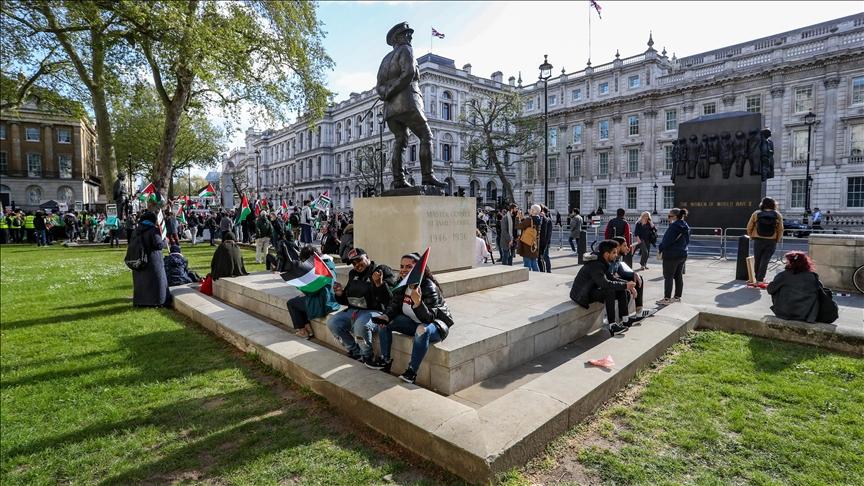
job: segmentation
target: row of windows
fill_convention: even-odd
[[[27,200],[27,204],[32,205],[39,205],[43,200],[43,191],[41,187],[32,185],[25,188],[25,195]],[[55,199],[60,203],[73,204],[75,200],[75,190],[68,186],[60,186],[57,190]],[[2,190],[6,193],[9,189],[6,186],[2,186]]]
[[[625,205],[626,209],[634,210],[643,209],[638,207],[638,191],[636,187],[626,187],[625,200]],[[675,204],[675,195],[674,186],[662,186],[662,208],[673,208]],[[597,188],[595,191],[595,201],[598,208],[608,208],[608,188]],[[547,200],[551,209],[555,209],[555,191],[549,191]],[[576,200],[576,207],[581,206],[581,202]],[[525,194],[530,199],[529,192]]]
[[[42,155],[38,153],[27,153],[26,156],[28,177],[42,177],[43,173]],[[71,155],[65,154],[57,154],[57,159],[60,178],[72,179],[72,159]],[[8,162],[7,153],[4,151],[0,153],[0,173],[5,174],[8,170]]]
[[[72,128],[67,128],[57,127],[56,132],[57,136],[56,141],[60,144],[72,144]],[[38,127],[25,127],[25,142],[41,142],[41,129]],[[6,124],[0,124],[0,140],[5,140],[7,136],[6,133]]]

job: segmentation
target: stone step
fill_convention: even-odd
[[[533,273],[530,281],[523,281],[449,297],[447,301],[456,322],[447,339],[432,346],[418,372],[417,383],[440,393],[448,395],[555,349],[597,329],[602,323],[602,305],[596,304],[586,311],[568,299],[571,277],[553,274]],[[291,321],[286,304],[287,300],[300,294],[296,289],[285,284],[280,277],[265,272],[242,277],[221,279],[214,283],[214,296],[223,301],[290,327]],[[505,267],[483,267],[441,274],[452,291],[474,288],[520,278],[524,273]],[[394,361],[392,372],[398,374],[407,369],[413,341],[407,336],[395,333],[391,354]],[[312,325],[317,340],[337,350],[343,349],[326,327],[326,319],[314,319]],[[378,340],[374,335],[374,349],[378,353]]]
[[[491,378],[476,386],[488,388],[501,387],[505,392],[482,397],[474,390],[450,398],[417,386],[405,384],[392,375],[366,369],[359,363],[314,342],[296,338],[290,333],[218,300],[204,295],[188,286],[172,288],[176,309],[245,352],[256,354],[261,361],[325,398],[343,413],[470,482],[488,482],[497,474],[521,465],[545,448],[548,442],[582,420],[615,393],[643,367],[653,361],[697,323],[698,311],[680,303],[666,308],[623,335],[610,338],[597,332],[573,346],[548,354],[538,362],[545,366],[543,374],[534,374],[528,365]],[[589,366],[585,361],[607,355],[614,356],[617,365],[608,371]]]

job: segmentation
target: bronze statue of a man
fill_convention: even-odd
[[[122,172],[118,172],[117,178],[114,184],[113,191],[113,199],[117,205],[118,209],[118,215],[124,218],[128,210],[129,202],[128,192],[125,180],[125,173],[121,171]]]
[[[391,161],[394,184],[396,188],[412,187],[405,179],[402,169],[403,153],[407,145],[409,128],[420,140],[419,156],[422,176],[421,184],[445,188],[447,184],[434,178],[431,147],[432,134],[424,112],[424,104],[419,88],[419,68],[416,63],[411,45],[413,31],[405,21],[391,28],[386,37],[386,43],[394,49],[383,58],[378,71],[376,91],[384,105],[384,116],[395,139]]]

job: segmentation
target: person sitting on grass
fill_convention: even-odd
[[[295,335],[302,338],[311,339],[315,336],[311,326],[311,319],[323,317],[332,312],[339,310],[340,306],[336,299],[333,288],[335,280],[314,293],[305,293],[287,300],[287,305],[294,329],[298,330]],[[314,254],[318,254],[330,270],[335,274],[336,270],[335,265],[331,257],[326,254],[322,254],[310,244],[302,248],[299,254],[299,262],[307,262]]]
[[[164,265],[169,287],[199,282],[201,279],[196,273],[188,268],[188,261],[185,256],[181,253],[181,246],[174,244],[169,247],[169,254],[164,257]]]
[[[585,255],[583,265],[574,279],[570,293],[570,298],[585,309],[589,308],[591,303],[602,301],[605,305],[609,332],[613,336],[629,327],[628,306],[628,294],[636,296],[636,282],[628,281],[612,276],[610,266],[617,257],[619,245],[615,240],[603,240],[597,246],[596,252]],[[618,318],[616,318],[616,301],[618,306]]]
[[[450,328],[454,324],[452,316],[443,298],[440,286],[428,266],[424,270],[420,285],[405,285],[393,291],[393,298],[385,313],[374,320],[379,326],[381,357],[366,367],[389,372],[392,365],[390,354],[392,343],[392,335],[393,331],[413,337],[412,351],[409,366],[399,378],[408,383],[414,383],[420,366],[431,344],[442,341],[447,337]],[[400,263],[400,279],[404,279],[421,259],[420,254],[413,253],[402,256]]]
[[[240,248],[237,244],[235,234],[229,230],[223,233],[222,241],[215,251],[211,261],[211,276],[213,280],[225,277],[233,277],[249,275],[245,268]]]

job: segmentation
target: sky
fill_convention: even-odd
[[[523,84],[533,83],[546,53],[556,75],[564,68],[569,72],[582,71],[588,59],[589,2],[585,0],[549,2],[532,1],[490,2],[446,1],[325,1],[320,1],[318,14],[326,33],[324,47],[335,63],[335,69],[327,74],[328,88],[337,93],[335,101],[343,100],[353,91],[359,92],[372,88],[381,58],[391,49],[385,42],[386,33],[396,23],[407,21],[414,30],[413,44],[416,57],[429,52],[432,27],[445,35],[444,39],[433,39],[432,52],[454,60],[458,68],[470,62],[473,74],[488,77],[495,71],[502,71],[505,79],[522,74]],[[591,62],[595,66],[612,61],[617,48],[623,58],[645,52],[650,31],[658,51],[666,48],[670,57],[675,53],[679,58],[787,31],[864,11],[864,1],[810,1],[674,2],[652,1],[634,2],[597,0],[601,7],[601,18],[591,9]],[[249,121],[239,120],[239,129],[230,135],[231,147],[242,146]]]

